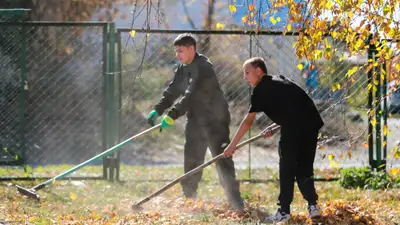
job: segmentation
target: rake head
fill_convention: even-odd
[[[138,212],[144,209],[139,205],[137,204],[133,204],[131,207],[134,212]]]
[[[39,195],[32,189],[30,189],[24,188],[18,185],[16,185],[18,192],[28,197],[34,198],[35,199],[39,201],[40,199]]]

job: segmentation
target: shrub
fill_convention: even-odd
[[[386,171],[382,170],[377,170],[379,171],[374,170],[369,167],[364,167],[362,168],[354,168],[342,169],[341,172],[340,183],[342,187],[347,188],[358,188],[371,189],[375,190],[400,187],[400,177],[391,177]]]

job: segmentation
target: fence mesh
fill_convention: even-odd
[[[23,25],[0,25],[0,71],[2,76],[0,95],[1,106],[0,113],[2,129],[0,133],[2,165],[25,156],[25,162],[31,165],[64,164],[78,164],[105,150],[104,140],[108,134],[103,133],[106,126],[115,124],[120,142],[148,128],[146,116],[160,99],[172,76],[177,63],[172,42],[179,33],[169,32],[134,33],[129,30],[120,30],[121,69],[106,74],[122,80],[114,79],[115,94],[107,97],[105,91],[112,87],[105,85],[103,70],[109,62],[104,62],[104,25],[40,24],[31,23]],[[348,71],[367,62],[367,55],[350,58],[343,57],[339,54],[330,60],[321,60],[311,63],[307,68],[305,62],[297,59],[293,47],[296,37],[271,34],[259,34],[255,35],[226,33],[208,34],[197,34],[199,52],[209,57],[212,62],[230,108],[231,118],[230,130],[232,138],[248,109],[251,89],[242,78],[242,63],[250,57],[261,56],[266,60],[269,74],[282,74],[292,79],[305,89],[313,99],[326,124],[321,130],[315,164],[316,169],[328,169],[343,167],[368,165],[368,145],[367,141],[368,121],[368,78],[366,69],[359,69],[352,76],[348,76]],[[166,132],[154,131],[120,149],[120,158],[123,163],[134,165],[183,166],[184,131],[186,119],[184,115]],[[279,134],[270,139],[260,140],[242,148],[234,155],[235,167],[242,169],[252,169],[247,173],[241,173],[239,178],[265,178],[268,174],[255,172],[259,168],[278,168],[278,145]],[[393,156],[396,150],[399,124],[397,116],[388,118],[388,138],[386,142],[388,153],[388,168],[398,166],[399,160]],[[254,125],[245,138],[256,135],[272,121],[264,115],[259,114]],[[114,115],[106,125],[105,108],[121,98],[119,111],[108,110]],[[345,54],[343,46],[331,40],[332,47]],[[314,68],[317,75],[317,83],[313,83],[311,74]],[[122,169],[120,179],[130,171]],[[212,159],[209,150],[205,160]]]
[[[0,134],[0,145],[1,149],[0,154],[0,163],[7,164],[18,163],[21,159],[22,154],[21,147],[21,114],[22,106],[20,98],[21,86],[21,74],[19,69],[21,62],[21,47],[19,44],[21,40],[21,27],[6,27],[0,26],[0,72],[1,76],[0,83],[0,103],[1,107],[0,114],[1,127]],[[12,20],[13,16],[5,15],[0,15],[0,22]]]
[[[361,66],[367,62],[367,55],[345,58],[346,53],[342,45],[332,40],[329,42],[342,53],[329,60],[321,60],[311,63],[308,70],[304,61],[298,60],[295,54],[293,47],[297,37],[277,35],[201,34],[196,36],[198,40],[198,52],[209,57],[213,64],[226,98],[229,103],[232,120],[231,125],[231,136],[236,132],[238,125],[247,111],[249,104],[250,88],[242,78],[241,64],[248,58],[254,56],[261,56],[266,60],[268,69],[270,74],[282,74],[292,79],[306,90],[315,102],[325,122],[325,126],[321,130],[315,164],[316,169],[328,169],[354,166],[359,167],[368,165],[367,127],[368,121],[367,113],[368,109],[368,86],[367,71],[363,69],[358,70],[350,77],[346,75],[350,69]],[[178,33],[140,33],[136,32],[134,37],[127,31],[121,33],[122,51],[122,134],[124,138],[148,127],[145,117],[159,100],[163,91],[172,77],[174,68],[177,63],[172,44]],[[183,162],[183,151],[185,118],[179,118],[176,126],[169,131],[164,133],[155,132],[148,137],[136,141],[122,152],[125,163],[144,165],[176,165],[181,166]],[[279,135],[271,139],[258,141],[244,148],[236,153],[234,158],[237,168],[259,168],[270,167],[277,168],[278,164],[277,146]],[[257,118],[255,125],[246,137],[257,135],[263,128],[272,123],[267,116],[260,114]],[[309,73],[315,69],[317,73],[317,84],[313,87]],[[393,166],[397,161],[393,158],[387,162],[389,167]],[[263,178],[264,174],[253,174],[251,178]],[[395,140],[389,137],[388,142],[391,146],[395,145]],[[209,151],[206,160],[211,158]],[[299,69],[299,64],[303,65],[303,69]]]
[[[0,113],[2,122],[6,122],[1,131],[2,147],[25,152],[25,163],[33,166],[53,164],[78,164],[103,151],[103,101],[104,97],[103,82],[103,26],[85,26],[62,24],[39,24],[11,25],[0,26],[2,38],[0,44],[1,51],[2,76],[1,83],[7,88],[2,88],[1,96],[2,106]],[[20,91],[20,76],[22,68],[26,68],[24,92]],[[19,145],[21,134],[25,137],[26,143]],[[22,56],[27,64],[19,65],[18,61]],[[22,109],[24,123],[20,122]],[[19,101],[24,94],[24,102]],[[10,32],[18,29],[19,32]]]

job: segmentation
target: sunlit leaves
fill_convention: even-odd
[[[130,34],[131,37],[135,37],[136,31],[135,30],[131,30],[129,34]]]
[[[236,6],[234,5],[229,5],[229,9],[231,13],[235,13],[236,11]]]
[[[248,7],[249,12],[250,11],[254,11],[255,10],[255,6],[253,4],[249,4]]]
[[[298,64],[297,67],[300,71],[303,70],[304,67],[303,64]]]
[[[225,28],[225,24],[217,23],[216,24],[216,29],[224,29]]]
[[[338,83],[334,84],[332,87],[332,91],[334,92],[341,89],[341,85]]]
[[[277,21],[272,15],[269,19],[272,24],[274,25],[278,22]]]
[[[351,77],[358,69],[359,68],[355,66],[353,67],[352,68],[348,70],[347,75],[347,77]]]
[[[400,64],[396,64],[395,69],[396,67],[397,71],[400,71]]]
[[[286,29],[289,33],[292,29],[292,26],[290,22],[289,25],[288,23]]]

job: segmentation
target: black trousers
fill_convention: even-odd
[[[318,197],[315,189],[313,175],[313,167],[317,144],[318,130],[294,130],[282,128],[281,133],[281,138],[279,144],[279,154],[280,158],[279,163],[280,191],[278,202],[282,211],[290,213],[290,205],[293,200],[294,190],[294,182],[296,181],[303,197],[310,204],[316,204]]]
[[[211,124],[203,125],[199,124],[196,120],[188,120],[187,122],[185,132],[184,159],[184,169],[185,173],[195,168],[204,163],[205,155],[208,146],[210,149],[213,157],[214,157],[222,153],[225,147],[230,143],[229,134],[229,122],[216,122]],[[239,183],[236,179],[234,164],[232,157],[228,158],[223,158],[216,161],[216,166],[220,183],[224,189],[224,190],[229,202],[233,208],[239,209],[243,209],[243,201],[240,195]],[[181,182],[183,192],[186,197],[195,197],[198,186],[202,176],[202,171],[189,177]]]

